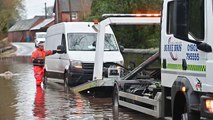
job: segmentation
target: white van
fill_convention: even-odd
[[[43,42],[45,42],[46,32],[36,32],[35,35],[35,41],[34,39],[35,43],[35,47],[38,47],[38,43]]]
[[[45,49],[50,50],[61,49],[63,53],[57,53],[53,55],[46,57],[45,64],[45,77],[63,79],[67,85],[73,86],[87,82],[92,80],[94,67],[96,42],[97,38],[97,32],[93,28],[94,23],[90,22],[64,22],[51,26],[47,31],[45,46]],[[106,28],[105,41],[104,52],[104,56],[103,60],[105,64],[104,67],[104,72],[103,77],[120,77],[121,71],[121,67],[117,67],[116,65],[106,64],[109,63],[116,63],[122,65],[124,64],[124,61],[115,37],[113,32],[109,25]],[[113,70],[113,73],[109,73],[108,70],[109,67],[118,70]]]

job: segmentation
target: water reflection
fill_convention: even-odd
[[[13,102],[16,95],[16,91],[11,87],[11,82],[14,82],[9,80],[8,80],[3,77],[0,77],[0,120],[13,120],[15,117],[16,108],[12,107],[11,106],[11,105]]]
[[[0,91],[0,102],[5,104],[9,106],[5,107],[0,107],[0,113],[5,113],[4,115],[0,115],[0,116],[4,116],[6,119],[11,118],[11,120],[16,119],[25,119],[32,115],[33,114],[29,111],[32,111],[32,105],[34,97],[35,90],[33,76],[32,78],[31,72],[32,74],[32,66],[30,61],[30,57],[13,57],[9,58],[0,58],[0,73],[5,73],[3,72],[9,71],[13,73],[12,78],[10,79],[5,79],[1,77],[0,80],[0,88],[4,88],[4,89]],[[13,109],[15,109],[10,111],[6,111],[7,108]],[[11,96],[9,100],[5,99],[7,96]],[[9,85],[5,85],[1,83],[6,83]]]
[[[80,96],[76,96],[75,99],[75,106],[74,106],[76,110],[75,109],[75,114],[81,115],[83,112],[83,101],[81,97]]]
[[[34,103],[34,107],[33,112],[35,114],[32,114],[36,117],[41,118],[45,118],[46,117],[45,112],[46,112],[45,105],[45,99],[44,92],[41,86],[36,86],[36,91]]]

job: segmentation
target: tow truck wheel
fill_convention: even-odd
[[[200,120],[199,113],[200,112],[196,112],[191,110],[190,111],[184,110],[184,111],[181,115],[181,120]]]
[[[113,106],[115,107],[119,107],[119,98],[118,94],[119,90],[117,85],[114,85],[113,96]]]
[[[183,113],[181,116],[181,120],[188,120],[188,114],[187,113]]]
[[[174,113],[173,120],[200,120],[200,113],[197,111],[193,111],[195,110],[190,109],[190,105],[186,103],[187,102],[182,100],[182,102],[180,102],[181,100],[175,104],[174,107]]]

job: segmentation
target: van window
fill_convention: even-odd
[[[62,34],[62,38],[61,45],[65,47],[66,47],[66,43],[65,36],[66,35]]]
[[[68,41],[67,39],[68,43],[69,49],[71,51],[95,51],[96,46],[97,34],[95,33],[68,33]],[[115,42],[115,37],[111,34],[105,34],[105,38],[104,49],[106,51],[118,51],[118,47],[116,41]]]

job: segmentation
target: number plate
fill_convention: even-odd
[[[114,68],[109,68],[108,71],[108,77],[118,77],[120,74],[118,69]]]

